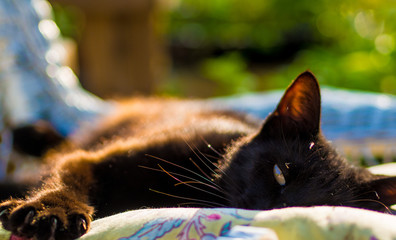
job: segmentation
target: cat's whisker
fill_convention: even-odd
[[[198,206],[213,208],[218,207],[218,206],[211,204],[207,204],[195,202],[186,202],[184,203],[179,203],[178,206],[179,207],[186,205],[200,205]]]
[[[203,189],[199,188],[195,186],[193,186],[189,184],[187,183],[189,182],[184,182],[177,178],[173,176],[173,175],[168,172],[158,164],[158,165],[163,171],[164,172],[174,179],[180,183],[197,190],[211,195],[214,196],[215,196],[222,199],[227,200],[227,199],[222,196],[219,195]]]
[[[177,183],[173,186],[177,186],[183,184],[204,184],[204,183],[196,181],[185,181]]]
[[[196,156],[197,156],[200,161],[213,173],[217,176],[220,175],[214,171],[211,167],[206,164],[196,152],[194,149],[195,149],[209,162],[213,164],[213,162],[211,161],[202,154],[202,153],[195,145],[191,146],[185,138],[183,138],[183,139],[186,144],[194,154]],[[194,162],[193,162],[196,167],[203,173],[204,173],[200,167]]]
[[[187,181],[183,182],[180,182],[173,185],[176,186],[187,183],[196,184],[202,184],[206,186],[210,186],[209,185],[199,181]],[[220,191],[221,190],[215,189],[217,190],[224,195],[224,197],[218,196],[218,197],[223,199],[224,200],[228,200],[231,195],[229,193]]]
[[[207,158],[194,144],[193,146],[205,159],[217,169],[221,171],[223,176],[224,176],[231,180],[234,185],[234,186],[238,187],[238,186],[233,180],[233,179],[228,176],[227,175],[225,172],[214,163]],[[217,176],[219,176],[220,175],[216,172],[201,159],[194,151],[192,147],[188,144],[186,140],[185,141],[186,143],[189,147],[199,159],[205,166],[209,169]],[[200,169],[198,165],[190,158],[190,159],[193,163],[194,164]],[[229,184],[230,184],[230,181],[225,181]],[[202,136],[201,138],[203,139]],[[216,186],[218,186],[217,184]]]
[[[167,193],[163,192],[153,189],[149,188],[149,190],[156,193],[165,195],[171,197],[175,198],[180,199],[191,201],[199,202],[200,203],[209,204],[215,206],[223,207],[227,207],[226,205],[215,202],[212,202],[204,200],[191,198],[185,197],[180,196]]]
[[[224,159],[220,157],[219,157],[206,153],[202,153],[203,157],[204,155],[206,159],[212,163],[212,165],[217,166],[210,160],[208,159],[211,158],[212,158],[216,160],[217,161]]]
[[[191,158],[188,159],[195,165],[193,166],[195,166],[199,169],[202,174],[203,174],[209,179],[213,181],[213,179],[202,170],[201,167],[198,166],[198,164],[196,164],[194,160]]]
[[[368,194],[373,193],[378,196],[377,192],[375,190],[371,190],[371,191],[364,192],[358,195],[356,195],[357,198]]]
[[[199,152],[202,156],[204,156],[206,160],[210,163],[217,169],[222,173],[222,176],[226,177],[227,180],[224,179],[227,184],[228,184],[232,183],[238,190],[241,194],[242,193],[241,189],[240,189],[238,184],[236,184],[232,177],[230,177],[216,164],[211,161],[195,146],[194,146]],[[221,154],[209,144],[210,143],[206,141],[204,137],[200,136],[201,140],[213,151],[221,157],[220,159],[223,159],[224,156]],[[219,174],[217,173],[209,167],[207,167],[218,176]],[[189,146],[188,143],[187,145]]]
[[[171,174],[176,176],[183,177],[190,180],[201,184],[216,190],[222,193],[222,191],[218,188],[217,187],[210,184],[205,183],[194,178],[181,174],[168,171],[168,173],[172,173]],[[161,172],[165,172],[163,170],[149,167],[141,165],[138,165],[138,167],[144,168],[150,170]]]
[[[216,149],[211,146],[212,145],[208,143],[210,142],[207,142],[201,135],[200,137],[202,140],[206,145],[206,146],[219,156],[221,159],[223,156],[223,154],[222,154],[216,150]]]
[[[377,203],[383,206],[384,207],[386,212],[390,214],[392,213],[389,207],[387,206],[383,203],[377,200],[371,199],[357,199],[355,200],[347,201],[344,203],[348,203],[363,202],[372,202]]]
[[[149,154],[144,154],[147,156],[164,162],[177,167],[184,170],[189,172],[199,177],[216,186],[216,184],[210,179],[205,177],[200,174],[193,171],[184,167],[174,163],[166,160],[162,158],[154,156]]]

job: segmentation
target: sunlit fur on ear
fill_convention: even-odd
[[[314,75],[310,71],[305,71],[298,76],[292,83],[285,92],[276,109],[272,114],[268,116],[259,135],[260,136],[273,138],[282,137],[289,137],[293,138],[306,136],[310,138],[316,136],[320,131],[321,99],[319,85]]]
[[[279,104],[274,114],[280,116],[289,118],[293,120],[298,123],[310,125],[313,128],[319,129],[320,121],[321,102],[320,95],[320,91],[318,83],[314,75],[311,72],[307,71],[299,75],[289,87],[286,91]]]

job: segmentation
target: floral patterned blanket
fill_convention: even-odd
[[[266,239],[270,240],[283,239],[314,239],[318,240],[327,239],[358,239],[377,240],[396,239],[396,216],[359,209],[343,207],[296,207],[266,211],[259,211],[230,208],[209,209],[201,208],[179,208],[149,209],[130,211],[94,221],[90,231],[80,239],[83,240],[129,240],[140,239],[149,240],[162,239],[195,240],[199,239],[208,240],[216,239],[220,240],[243,239]],[[0,229],[0,240],[10,240],[17,239],[4,230]]]

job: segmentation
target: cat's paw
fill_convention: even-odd
[[[4,228],[5,229],[10,231],[17,236],[29,239],[31,238],[39,240],[56,240],[60,239],[65,240],[74,239],[79,237],[88,231],[91,220],[90,215],[92,211],[92,208],[84,204],[78,202],[57,200],[59,202],[49,201],[45,199],[31,200],[27,200],[27,201],[11,199],[0,204],[0,220]]]

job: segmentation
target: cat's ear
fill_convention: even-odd
[[[378,200],[388,206],[396,204],[396,177],[387,177],[371,181],[371,185],[374,190],[377,194],[379,198]]]
[[[309,136],[315,136],[318,134],[320,127],[321,103],[320,90],[319,85],[314,75],[311,72],[307,71],[300,74],[292,83],[285,92],[276,109],[268,118],[263,128],[263,132],[278,134],[280,133],[285,134],[296,134],[300,135],[303,134]]]

